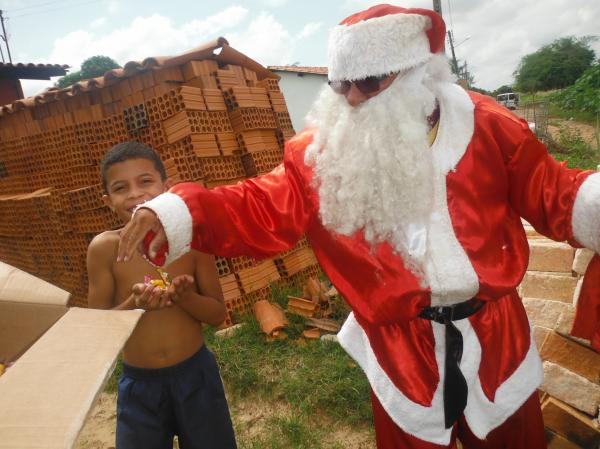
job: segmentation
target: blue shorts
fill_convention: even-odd
[[[188,359],[174,366],[157,369],[146,369],[134,367],[124,364],[118,388],[116,441],[116,449],[172,449],[174,436],[178,435],[180,449],[236,449],[235,438],[218,366],[214,355],[203,345],[198,352]]]

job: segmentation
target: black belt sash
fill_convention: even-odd
[[[466,318],[477,312],[486,303],[473,298],[464,302],[448,306],[428,307],[423,309],[419,315],[422,318],[434,321],[445,325],[445,371],[443,396],[445,423],[445,428],[451,428],[456,421],[460,418],[466,406],[468,390],[466,381],[459,367],[463,351],[463,341],[461,333],[452,322]]]

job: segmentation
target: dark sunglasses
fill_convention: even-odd
[[[353,83],[359,91],[366,95],[372,94],[380,89],[381,82],[396,74],[394,73],[377,76],[370,76],[363,79],[352,81],[345,80],[335,81],[328,81],[328,84],[335,93],[342,95],[346,94],[350,89]]]

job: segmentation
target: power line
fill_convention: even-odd
[[[3,11],[1,9],[0,11],[0,19],[2,30],[2,40],[4,41],[6,48],[10,64],[11,62],[12,64],[12,59],[10,51],[8,42],[8,38],[6,34],[6,31],[4,23]],[[2,54],[2,58],[4,62],[4,57]]]
[[[99,2],[104,0],[92,0],[84,2],[78,3],[62,6],[64,7],[50,9],[34,12],[12,16],[11,19],[19,18],[28,16],[41,14],[51,12],[63,10],[68,8],[72,8],[86,5]]]
[[[23,10],[35,8],[40,6],[44,6],[61,2],[65,0],[53,0],[55,1],[51,1],[42,3],[40,3],[28,6],[15,9],[11,9],[10,12],[22,11]]]
[[[453,30],[454,29],[453,22],[452,10],[450,1],[452,0],[447,0],[448,9],[449,13],[451,29]]]

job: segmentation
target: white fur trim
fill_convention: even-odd
[[[436,83],[433,89],[441,109],[439,129],[434,143],[431,149],[433,155],[434,177],[433,181],[434,191],[433,211],[430,218],[428,233],[427,251],[424,262],[425,280],[432,290],[431,306],[445,305],[464,301],[474,296],[480,290],[478,277],[467,255],[455,235],[448,208],[447,198],[446,177],[449,171],[454,169],[464,154],[471,140],[474,130],[474,105],[467,93],[462,88],[450,83]]]
[[[190,247],[192,239],[192,217],[186,204],[180,196],[169,192],[166,192],[136,207],[136,211],[140,208],[147,208],[152,210],[158,217],[165,231],[169,246],[169,251],[166,258],[165,266],[167,266],[180,257],[190,251]]]
[[[469,427],[476,437],[484,440],[487,434],[505,422],[507,418],[514,414],[542,383],[543,379],[543,366],[533,338],[526,357],[512,375],[497,389],[494,402],[489,401],[482,389],[480,378],[476,378],[474,384],[470,385],[466,408],[464,414]]]
[[[432,321],[432,325],[435,341],[435,353],[440,379],[432,399],[432,407],[425,407],[410,400],[395,386],[378,362],[365,332],[351,313],[338,334],[339,343],[361,367],[365,373],[376,396],[392,420],[406,432],[422,440],[441,445],[449,445],[451,436],[451,429],[444,429],[443,391],[445,344],[445,326]],[[476,334],[468,319],[453,322],[463,335],[463,355],[460,367],[469,387],[467,406],[464,413],[470,428],[478,438],[483,439],[492,430],[500,425],[519,408],[541,383],[543,374],[542,365],[533,339],[526,357],[517,370],[498,389],[495,396],[495,402],[490,402],[483,392],[478,375],[479,366],[481,361],[481,347]]]
[[[428,38],[425,31],[431,27],[431,18],[418,14],[392,14],[356,23],[351,25],[337,25],[331,32],[329,42],[328,68],[330,80],[355,80],[367,77],[386,74],[414,67],[428,60],[432,55]]]
[[[575,199],[572,216],[572,226],[575,239],[582,245],[597,252],[600,252],[600,173],[594,173],[587,178],[580,187]]]

